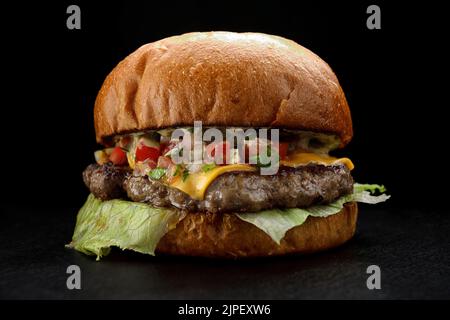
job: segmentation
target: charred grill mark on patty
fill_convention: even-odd
[[[107,200],[119,198],[126,198],[126,192],[123,187],[123,182],[131,172],[130,167],[116,166],[109,163],[103,165],[93,164],[89,165],[83,172],[83,180],[85,184],[96,197],[102,200]]]

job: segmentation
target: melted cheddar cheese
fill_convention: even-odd
[[[348,167],[349,170],[353,170],[354,166],[352,162],[349,158],[337,158],[326,155],[322,155],[311,153],[307,153],[301,152],[303,153],[298,153],[290,155],[285,159],[280,161],[280,165],[291,167],[297,167],[308,164],[312,163],[326,165],[343,164]]]
[[[174,180],[170,185],[188,194],[192,198],[198,200],[202,200],[206,191],[208,187],[218,176],[228,172],[245,171],[257,171],[256,167],[244,164],[235,164],[231,165],[228,165],[216,167],[207,172],[203,172],[191,173],[184,181],[180,178]]]

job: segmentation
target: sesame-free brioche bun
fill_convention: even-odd
[[[341,138],[341,147],[348,143],[352,137],[352,123],[349,109],[345,96],[335,75],[329,66],[314,53],[292,41],[281,37],[257,33],[199,32],[170,37],[142,46],[118,64],[105,80],[97,97],[94,111],[96,138],[99,143],[109,144],[112,136],[124,133],[178,126],[192,126],[194,121],[201,121],[206,126],[273,127],[305,130],[333,134]]]
[[[327,217],[308,217],[305,223],[288,231],[282,240],[280,245],[276,244],[266,233],[255,226],[238,218],[233,214],[195,213],[188,213],[184,219],[180,221],[174,229],[165,234],[158,244],[156,251],[163,254],[208,257],[237,258],[310,253],[324,250],[339,246],[349,240],[355,232],[358,211],[356,202],[351,202],[346,204],[340,212]]]

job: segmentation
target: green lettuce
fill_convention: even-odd
[[[147,254],[154,255],[158,243],[165,234],[176,227],[177,223],[186,216],[181,210],[165,208],[156,208],[146,204],[120,200],[101,201],[91,194],[84,205],[78,213],[76,225],[72,240],[68,246],[89,255],[96,255],[98,260],[109,253],[112,246]],[[353,194],[341,197],[334,202],[326,205],[317,205],[304,209],[282,209],[268,210],[255,213],[236,213],[236,216],[245,221],[254,225],[268,234],[278,245],[288,230],[304,223],[309,216],[318,217],[326,217],[339,212],[343,207],[345,203],[354,201],[373,204],[385,201],[391,197],[385,194],[373,195],[385,191],[384,186],[361,184],[355,184]]]
[[[183,219],[185,215],[180,210],[163,208],[155,208],[145,204],[121,200],[117,200],[101,201],[90,194],[86,202],[79,212],[77,218],[76,226],[71,243],[67,246],[89,255],[96,255],[98,260],[109,253],[112,246],[118,247],[122,249],[128,249],[147,254],[153,255],[156,247],[160,239],[168,232],[174,228],[179,221]]]
[[[390,196],[383,194],[377,196],[372,194],[378,192],[385,192],[384,186],[363,184],[355,184],[353,194],[342,196],[332,203],[324,205],[317,205],[304,209],[297,208],[291,209],[280,209],[270,210],[254,213],[235,213],[240,219],[254,225],[266,233],[279,245],[287,231],[304,223],[309,216],[318,217],[326,217],[337,213],[341,211],[345,203],[350,202],[358,202],[372,204],[386,201]]]

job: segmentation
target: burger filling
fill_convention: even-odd
[[[329,203],[344,195],[351,193],[353,188],[353,181],[349,169],[342,164],[326,166],[317,164],[311,164],[297,168],[281,167],[276,175],[264,176],[254,172],[228,172],[217,177],[208,187],[202,200],[193,199],[189,194],[147,176],[132,174],[131,170],[109,164],[102,165],[94,164],[89,166],[83,173],[84,181],[93,194],[98,198],[105,200],[120,198],[129,199],[136,202],[142,202],[161,207],[168,207],[172,206],[194,212],[256,212],[267,209],[276,208],[302,208],[317,204],[324,204]]]
[[[94,152],[97,163],[87,167],[83,174],[85,184],[96,197],[103,200],[122,198],[137,202],[142,202],[161,207],[174,207],[190,211],[229,212],[253,212],[274,208],[285,208],[306,207],[316,204],[326,204],[352,192],[353,182],[350,172],[354,166],[348,158],[336,158],[329,156],[328,152],[339,145],[337,137],[309,132],[281,131],[280,142],[275,146],[270,140],[257,138],[245,140],[244,152],[240,153],[225,140],[201,145],[202,161],[194,163],[176,163],[173,158],[182,151],[180,140],[171,139],[172,129],[121,136],[116,138],[114,147]],[[259,163],[259,151],[267,149],[275,158],[280,169],[273,175],[261,175],[260,171],[263,164]],[[252,145],[264,145],[264,148],[251,148]],[[250,162],[251,157],[257,161]]]

